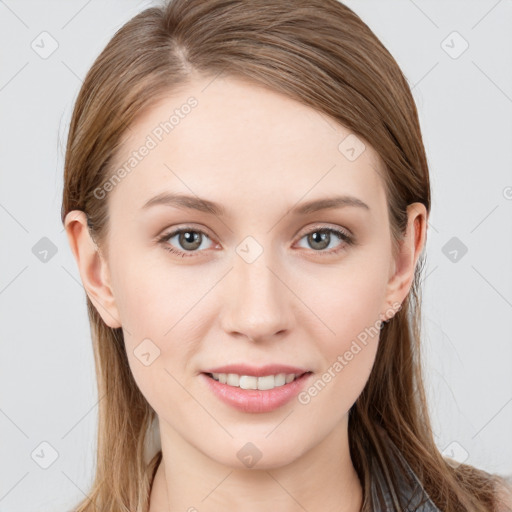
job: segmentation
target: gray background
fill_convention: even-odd
[[[429,398],[437,445],[448,454],[492,472],[512,474],[512,120],[512,1],[352,0],[345,2],[359,14],[393,54],[409,80],[418,108],[431,172],[433,201],[427,245],[427,263],[424,286],[424,353]],[[85,495],[92,478],[96,439],[97,397],[85,295],[60,219],[64,146],[72,107],[83,77],[116,29],[151,2],[88,0],[52,2],[0,0],[0,31],[2,59],[0,70],[1,137],[2,145],[0,203],[1,252],[0,297],[1,313],[0,402],[0,512],[66,511]],[[44,55],[54,44],[59,45],[51,55]]]

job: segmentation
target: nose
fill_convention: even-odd
[[[234,259],[234,266],[226,278],[226,288],[221,309],[221,324],[223,329],[228,335],[236,337],[246,337],[255,342],[260,342],[273,339],[278,335],[283,336],[291,329],[293,318],[293,301],[295,296],[286,285],[290,275],[281,269],[274,261],[266,257],[266,250],[254,261],[249,263],[237,255]]]

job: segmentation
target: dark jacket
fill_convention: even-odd
[[[392,467],[386,469],[388,472],[392,473],[396,476],[398,497],[388,485],[383,470],[375,463],[372,471],[373,477],[371,483],[372,512],[442,512],[431,500],[418,478],[392,441],[386,434],[385,436],[388,441],[387,445],[393,462]]]

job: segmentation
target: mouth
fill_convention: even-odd
[[[261,376],[247,375],[242,375],[234,373],[218,373],[202,372],[208,377],[222,384],[232,387],[247,390],[261,390],[263,391],[270,390],[284,386],[293,382],[305,375],[313,373],[310,371],[306,372],[298,373],[280,373]]]
[[[209,372],[201,372],[200,375],[206,386],[217,398],[226,404],[244,413],[268,413],[286,405],[304,389],[312,378],[313,372],[300,370],[296,373],[282,373],[263,375],[252,375],[231,373]]]

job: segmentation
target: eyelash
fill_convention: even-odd
[[[319,253],[323,256],[335,255],[344,250],[351,245],[355,245],[355,241],[350,235],[343,231],[334,228],[316,227],[304,234],[300,239],[317,232],[326,233],[333,233],[337,236],[344,242],[336,249],[327,251],[325,250],[313,250],[313,252]],[[180,257],[185,257],[194,256],[194,254],[203,251],[181,251],[168,244],[169,240],[178,234],[186,232],[199,233],[210,239],[210,237],[202,230],[189,227],[185,227],[165,234],[157,239],[157,242],[163,245],[164,249]]]

